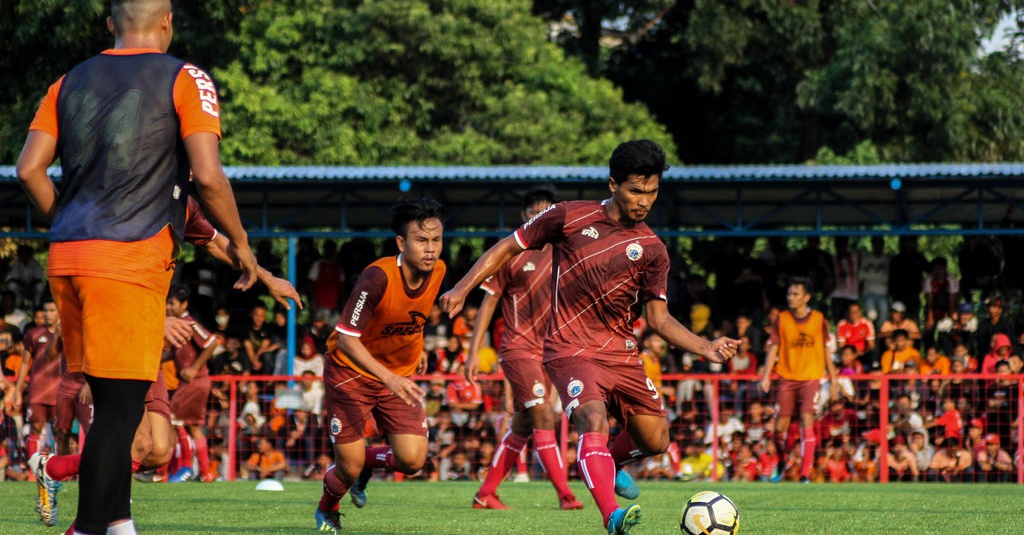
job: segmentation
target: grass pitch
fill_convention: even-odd
[[[677,535],[679,512],[688,497],[705,488],[725,493],[738,505],[743,534],[856,534],[879,533],[936,534],[1024,534],[1024,488],[1018,485],[876,484],[772,484],[640,482],[643,523],[634,531],[639,535]],[[578,481],[571,486],[586,508],[581,511],[559,511],[552,487],[545,481],[505,484],[498,490],[511,511],[482,511],[469,508],[478,483],[372,483],[368,488],[369,503],[357,511],[346,498],[342,503],[342,523],[345,535],[419,534],[428,535],[498,535],[505,534],[598,535],[605,533],[590,495]],[[224,483],[134,484],[133,510],[139,531],[143,535],[236,533],[306,535],[315,534],[313,512],[320,494],[320,483],[284,482],[285,492],[255,492],[255,482]],[[74,517],[78,488],[76,483],[66,484],[60,495],[60,522],[56,528],[44,528],[34,510],[35,483],[0,482],[0,535],[62,534]]]

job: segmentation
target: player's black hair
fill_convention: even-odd
[[[391,225],[391,229],[399,236],[406,237],[409,225],[414,222],[421,225],[426,220],[435,218],[440,219],[443,223],[443,209],[440,203],[432,199],[426,198],[421,198],[410,200],[403,200],[391,207],[392,218]]]
[[[624,142],[613,151],[609,163],[610,177],[620,184],[626,181],[630,175],[640,175],[646,177],[660,175],[670,167],[666,165],[666,158],[663,149],[657,144],[650,140],[643,139]]]
[[[548,184],[534,186],[523,195],[522,209],[527,210],[534,204],[541,201],[545,201],[551,204],[556,204],[558,195],[554,187]]]
[[[189,301],[190,295],[190,290],[187,285],[177,284],[171,287],[171,289],[168,295],[168,301],[170,298],[174,298],[183,303]]]
[[[793,277],[789,279],[787,287],[792,286],[802,286],[807,294],[812,294],[813,290],[812,284],[809,278],[803,277]]]

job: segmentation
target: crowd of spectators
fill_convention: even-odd
[[[886,253],[881,236],[863,240],[835,239],[830,252],[813,236],[799,249],[780,237],[766,240],[721,239],[690,250],[689,259],[674,258],[669,288],[670,311],[694,332],[711,338],[725,334],[743,341],[739,356],[722,366],[673,349],[645,330],[642,319],[635,326],[650,377],[662,388],[675,443],[668,453],[631,467],[640,478],[766,480],[780,461],[786,478],[796,480],[800,464],[798,432],[790,432],[786,452],[774,451],[774,402],[756,388],[773,320],[785,305],[785,283],[793,276],[809,277],[815,289],[814,306],[829,318],[833,335],[828,345],[840,370],[841,400],[825,400],[829,388],[824,385],[817,430],[820,445],[814,479],[821,481],[873,481],[879,479],[881,443],[885,442],[890,477],[901,480],[1016,480],[1018,379],[1024,365],[1024,317],[1017,309],[1024,287],[1001,243],[967,237],[956,255],[928,259],[917,250],[917,238],[901,237],[896,255]],[[327,339],[354,282],[364,267],[380,255],[394,254],[394,243],[356,239],[339,242],[305,239],[298,241],[295,284],[307,305],[298,318],[296,354],[288,354],[288,314],[256,291],[243,293],[230,289],[234,274],[199,251],[177,268],[176,279],[192,289],[191,314],[225,341],[209,363],[212,376],[232,376],[232,381],[215,380],[209,403],[207,432],[215,476],[224,477],[231,462],[242,477],[289,477],[317,479],[332,461],[323,421],[323,370]],[[459,378],[477,309],[470,305],[451,322],[436,307],[426,320],[423,383],[429,428],[431,462],[418,477],[435,480],[482,479],[509,419],[507,393],[501,380],[483,380],[473,384]],[[3,276],[7,284],[0,300],[0,365],[10,381],[16,373],[22,329],[40,320],[33,312],[45,296],[43,270],[26,245]],[[0,429],[0,472],[19,478],[19,419],[10,414]],[[481,358],[481,373],[496,372],[502,324],[497,320]],[[473,264],[473,248],[459,246],[449,266],[449,280],[455,281]],[[265,240],[256,249],[260,264],[281,274],[281,258]],[[570,430],[564,454],[570,477],[575,477],[575,436]],[[526,457],[517,477],[542,476]],[[889,399],[887,423],[882,421],[882,397]],[[367,440],[378,440],[371,422],[366,431]],[[262,380],[254,376],[285,376],[293,380]],[[228,442],[230,426],[236,429],[234,448]]]

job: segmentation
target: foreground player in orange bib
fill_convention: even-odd
[[[352,488],[352,500],[359,508],[365,504],[365,485],[373,468],[381,468],[413,475],[425,464],[428,445],[426,415],[421,401],[423,390],[410,379],[419,366],[424,345],[423,329],[447,269],[441,260],[443,224],[441,206],[433,200],[423,199],[393,206],[392,227],[400,255],[381,258],[366,268],[357,280],[338,323],[328,342],[330,357],[325,361],[324,382],[327,390],[325,404],[329,435],[334,448],[335,463],[324,474],[323,493],[315,513],[317,529],[323,531],[340,531],[339,506],[341,498]],[[367,448],[363,436],[365,422],[371,413],[391,446]]]
[[[542,364],[544,335],[551,309],[551,274],[552,254],[550,245],[541,249],[524,252],[508,263],[495,275],[485,280],[481,287],[486,292],[473,330],[465,370],[467,379],[474,382],[479,366],[479,351],[496,307],[500,301],[506,329],[501,339],[500,366],[511,388],[515,413],[509,430],[503,437],[495,453],[491,468],[473,500],[473,507],[480,509],[507,509],[495,492],[517,462],[532,434],[536,453],[558,494],[561,509],[570,510],[584,508],[568,487],[566,474],[555,436],[555,416],[548,399],[551,383]],[[533,188],[525,195],[521,215],[524,223],[552,205],[555,199],[555,192],[548,188]]]
[[[695,335],[668,313],[666,293],[669,259],[665,245],[644,222],[657,197],[663,172],[667,169],[663,149],[647,139],[620,144],[610,157],[608,187],[612,197],[604,201],[574,201],[557,203],[490,248],[454,288],[440,298],[441,308],[452,317],[460,311],[469,291],[525,250],[538,250],[550,243],[553,247],[553,307],[545,338],[544,365],[562,399],[564,411],[579,433],[578,459],[580,470],[610,534],[627,534],[641,519],[639,504],[619,508],[615,494],[634,500],[640,492],[622,468],[645,457],[665,452],[669,443],[668,424],[657,387],[646,377],[632,325],[643,311],[650,327],[672,345],[720,363],[734,356],[740,341],[726,338],[709,341]],[[616,416],[625,428],[608,450],[609,414]]]

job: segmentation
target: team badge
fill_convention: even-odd
[[[48,343],[49,340],[47,336],[44,335],[39,338],[38,341],[40,344],[44,344]]]
[[[630,244],[626,248],[626,256],[632,261],[636,261],[640,259],[643,255],[643,247],[638,243],[635,242]]]
[[[335,417],[330,420],[330,433],[333,435],[339,435],[342,429],[342,425],[340,419]]]
[[[589,237],[595,240],[599,238],[599,232],[592,226],[582,230],[582,235]]]
[[[632,340],[629,339],[625,340],[625,346],[627,350],[632,350],[636,349],[636,343]]]
[[[579,396],[582,392],[584,388],[584,383],[579,380],[573,380],[568,384],[567,391],[568,395],[574,398]]]
[[[541,398],[545,396],[545,388],[543,384],[539,382],[535,382],[532,388],[533,395],[538,398]]]
[[[523,266],[522,271],[527,272],[531,272],[536,270],[536,265],[532,262],[528,262]]]

